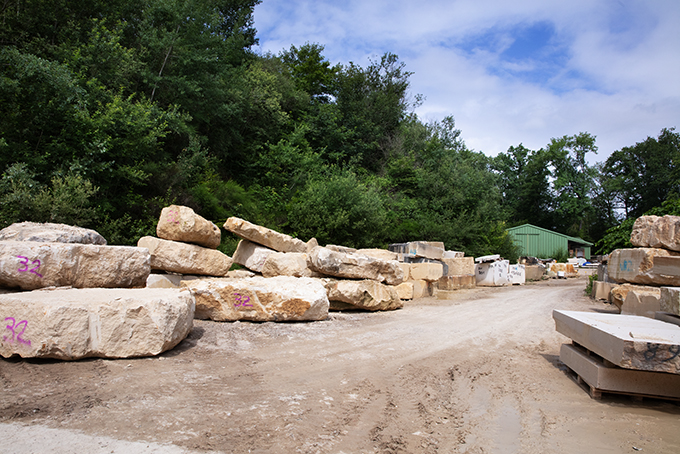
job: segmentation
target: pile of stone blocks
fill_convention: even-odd
[[[667,398],[680,399],[680,325],[640,316],[554,310],[553,315],[557,331],[571,339],[573,343],[561,345],[560,360],[577,374],[579,381],[587,385],[592,397],[599,398],[603,392]]]
[[[89,357],[123,358],[156,355],[177,345],[193,329],[194,301],[189,292],[176,290],[156,290],[143,288],[150,273],[151,258],[148,249],[137,247],[108,246],[106,240],[95,231],[61,224],[19,223],[0,231],[0,286],[7,289],[0,297],[0,319],[4,321],[0,343],[0,356],[7,357],[18,355],[25,358],[50,358],[72,360]]]
[[[526,266],[523,264],[510,264],[508,260],[504,260],[498,255],[490,255],[475,258],[475,278],[477,286],[492,286],[521,285],[525,283],[527,279],[526,272]]]

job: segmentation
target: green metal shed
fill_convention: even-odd
[[[529,224],[525,224],[520,226],[510,228],[506,230],[513,240],[522,250],[521,255],[542,258],[551,258],[560,250],[567,251],[570,257],[581,257],[590,260],[591,256],[591,247],[593,244],[582,239],[555,232]]]

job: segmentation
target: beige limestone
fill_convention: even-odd
[[[233,256],[233,262],[245,267],[254,272],[261,273],[267,258],[270,254],[276,252],[272,249],[260,245],[247,240],[241,240],[238,244],[235,252]]]
[[[668,251],[664,249],[652,248],[637,248],[635,249],[617,249],[610,254],[608,265],[608,273],[611,280],[621,283],[626,282],[638,284],[672,286],[680,285],[680,253]]]
[[[397,285],[395,288],[397,292],[398,297],[402,300],[412,300],[414,297],[414,285],[412,281],[407,281]]]
[[[432,282],[438,281],[443,275],[443,265],[438,263],[430,263],[427,262],[423,263],[410,263],[410,278],[414,280],[423,280],[427,281]]]
[[[304,253],[288,253],[274,252],[268,255],[262,268],[261,272],[264,277],[284,276],[305,277],[322,277],[322,275],[312,270],[308,266],[308,255]]]
[[[645,317],[629,315],[554,310],[553,315],[557,331],[614,364],[623,368],[680,374],[680,326]]]
[[[1,241],[0,246],[0,287],[19,287],[24,290],[31,290],[53,286],[70,286],[80,288],[103,287],[144,287],[150,271],[150,257],[148,251],[142,248],[71,243],[55,243],[20,241]]]
[[[473,257],[458,257],[456,258],[443,258],[442,261],[447,267],[447,275],[451,276],[464,275],[475,275],[475,265]]]
[[[456,251],[444,251],[443,256],[442,258],[445,259],[464,258],[464,252]],[[473,259],[473,264],[474,262],[474,258],[470,257]]]
[[[13,224],[1,230],[0,231],[0,241],[17,241],[74,243],[104,245],[108,244],[106,239],[97,232],[93,230],[64,224],[46,223],[23,222]]]
[[[253,277],[257,276],[255,273],[249,270],[243,269],[239,269],[235,270],[231,270],[227,273],[226,277],[228,278],[239,279],[244,279]]]
[[[616,306],[620,311],[627,296],[630,291],[647,292],[653,292],[655,288],[658,293],[659,289],[655,287],[645,286],[629,284],[613,284],[609,294],[610,302]]]
[[[680,316],[680,288],[676,287],[662,287],[660,293],[660,311],[666,312]]]
[[[188,288],[196,299],[196,318],[223,321],[247,320],[254,321],[303,321],[324,320],[328,317],[329,303],[324,285],[320,279],[283,276],[265,278],[260,276],[247,279],[207,279],[192,281],[183,281],[181,285]]]
[[[446,276],[441,277],[437,282],[436,287],[437,290],[450,291],[462,289],[468,289],[476,287],[476,280],[474,274],[467,274],[469,275]]]
[[[342,306],[334,306],[335,302],[345,303],[351,307],[348,308],[376,311],[395,310],[403,307],[403,303],[401,300],[395,287],[385,285],[373,280],[359,280],[361,281],[349,280],[323,279],[331,306],[342,311]]]
[[[166,240],[184,242],[195,244],[208,248],[214,249],[218,247],[221,241],[221,234],[220,230],[216,225],[197,214],[189,207],[176,205],[172,205],[162,209],[158,223],[156,232],[158,237]]]
[[[122,358],[157,355],[172,348],[184,339],[192,329],[194,313],[194,300],[190,292],[173,289],[55,289],[0,295],[0,313],[4,319],[2,336],[0,340],[0,356],[7,357],[16,354],[24,358],[49,358],[71,360],[89,357]]]
[[[326,245],[325,247],[331,250],[336,252],[349,253],[356,253],[357,251],[358,250],[354,248],[337,245]],[[308,253],[312,251],[310,250],[309,249]]]
[[[610,301],[610,296],[611,290],[617,285],[612,283],[599,281],[594,281],[591,294],[593,298],[600,300],[605,300]]]
[[[421,280],[409,280],[413,285],[413,299],[422,298],[432,296],[433,287],[431,287],[427,281]]]
[[[536,281],[541,279],[545,273],[546,269],[543,265],[525,265],[525,272],[527,281]]]
[[[366,255],[366,256],[382,260],[390,261],[393,260],[397,260],[397,254],[388,250],[382,249],[358,249],[356,252],[357,254]]]
[[[655,291],[637,291],[633,290],[628,292],[621,308],[621,314],[628,315],[635,315],[653,318],[656,312],[661,310],[660,307],[660,289],[655,287]]]
[[[244,239],[254,242],[279,252],[296,252],[307,253],[307,243],[300,240],[265,227],[257,225],[236,217],[232,217],[227,219],[224,225],[225,229]]]
[[[404,274],[397,261],[385,261],[357,254],[348,254],[333,251],[327,248],[318,247],[313,249],[308,258],[309,267],[313,270],[328,276],[355,279],[371,279],[380,282],[384,282],[389,285],[397,285],[404,281]]]
[[[306,251],[304,252],[308,253],[314,248],[319,246],[318,242],[316,238],[311,238],[306,244]]]
[[[654,216],[643,216],[636,219],[631,234],[631,244],[635,246],[649,248],[661,248],[676,251],[680,251],[680,217],[667,215],[662,217]]]
[[[183,274],[191,274],[222,277],[226,275],[232,264],[232,259],[218,250],[185,243],[177,242],[147,236],[139,239],[138,247],[149,249],[151,256],[151,269]]]
[[[390,244],[388,249],[393,252],[401,254],[408,254],[413,256],[438,260],[442,260],[444,253],[444,244],[441,242],[435,242],[417,241],[415,242]]]

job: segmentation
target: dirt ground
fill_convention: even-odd
[[[610,306],[585,297],[585,278],[547,281],[522,286],[460,290],[452,300],[426,298],[408,302],[402,310],[380,313],[332,313],[327,321],[308,323],[220,323],[196,320],[190,336],[173,350],[158,357],[128,360],[86,360],[74,362],[0,359],[0,453],[59,452],[110,452],[171,453],[217,451],[229,453],[621,453],[633,452],[680,453],[680,403],[606,396],[602,401],[593,400],[568,374],[559,360],[559,346],[569,340],[555,331],[551,315],[553,309],[611,311]]]

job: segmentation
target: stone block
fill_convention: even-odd
[[[0,295],[0,316],[4,321],[3,332],[0,338],[0,355],[6,358],[15,354],[25,358],[48,358],[72,360],[90,357],[123,358],[157,355],[172,348],[184,339],[192,329],[194,313],[194,300],[189,292],[176,289],[55,289]]]
[[[313,249],[308,258],[308,263],[310,268],[315,271],[323,274],[329,276],[353,279],[369,279],[384,282],[389,285],[397,285],[404,281],[404,274],[398,261],[385,261],[357,254],[347,254],[340,252],[336,252],[324,247],[318,247]]]
[[[388,286],[372,280],[359,280],[361,281],[349,280],[323,279],[331,307],[339,310],[348,309],[360,309],[372,311],[381,311],[398,309],[403,307],[403,303],[398,294],[396,287]],[[344,303],[350,307],[334,305],[335,302]]]
[[[247,279],[206,279],[182,282],[182,286],[190,290],[196,301],[196,318],[223,321],[247,320],[252,321],[303,321],[324,320],[328,317],[329,303],[323,282],[319,279],[282,276],[266,278],[260,276]]]
[[[656,312],[661,310],[660,307],[660,289],[656,288],[656,292],[642,291],[637,291],[633,290],[628,292],[621,309],[621,314],[628,315],[635,315],[653,318]]]
[[[357,249],[349,247],[342,246],[336,245],[326,245],[325,247],[331,250],[336,252],[349,253],[356,253]]]
[[[526,281],[526,277],[525,266],[520,264],[513,264],[508,266],[508,283],[512,285],[523,285]]]
[[[233,262],[245,267],[254,272],[261,273],[265,262],[268,256],[276,251],[252,242],[248,240],[241,240],[238,244],[233,256]]]
[[[450,259],[463,258],[464,256],[464,252],[454,251],[444,251],[443,257],[441,258],[446,259]]]
[[[543,265],[525,265],[525,275],[526,281],[536,281],[541,280],[545,273],[546,269]]]
[[[262,226],[257,225],[236,217],[232,217],[227,219],[224,225],[225,229],[230,231],[241,238],[245,239],[264,246],[279,252],[297,252],[304,253],[308,252],[307,244],[303,241]]]
[[[654,216],[642,216],[636,219],[631,234],[630,242],[634,246],[648,248],[660,248],[675,251],[680,251],[680,217],[667,215],[662,217]]]
[[[432,296],[432,287],[430,287],[427,281],[421,280],[409,280],[413,285],[413,299],[422,298]]]
[[[438,281],[444,274],[443,271],[443,265],[439,263],[410,263],[410,279],[417,280],[424,280],[430,282]]]
[[[612,367],[596,356],[588,354],[587,350],[573,345],[563,344],[560,350],[560,360],[590,386],[601,392],[606,392],[632,394],[680,399],[680,375],[657,372],[653,372]]]
[[[180,284],[184,275],[174,274],[150,274],[147,279],[146,284],[146,288],[180,288]]]
[[[287,253],[273,252],[267,256],[261,272],[264,277],[286,276],[303,277],[322,277],[323,275],[312,270],[308,266],[308,255],[304,253]]]
[[[225,276],[232,264],[232,259],[225,254],[215,249],[206,248],[196,245],[160,239],[148,236],[140,238],[138,242],[138,247],[147,248],[151,256],[151,269],[183,274],[214,276]]]
[[[410,254],[419,257],[440,260],[443,258],[444,250],[444,244],[440,242],[431,242],[418,241],[414,242],[390,244],[388,248],[392,252],[404,254]]]
[[[676,287],[662,287],[660,291],[660,311],[666,312],[680,316],[680,288]]]
[[[610,302],[616,306],[620,311],[627,296],[629,292],[633,290],[641,292],[651,292],[655,291],[660,292],[658,288],[654,287],[644,286],[629,284],[613,284],[610,293]]]
[[[221,231],[216,225],[197,214],[189,207],[176,205],[172,205],[162,209],[158,223],[156,233],[159,238],[172,241],[186,242],[209,248],[215,249],[220,245],[221,239]]]
[[[442,261],[446,266],[446,275],[452,276],[465,275],[475,275],[475,265],[473,257],[458,257],[456,258],[443,258]]]
[[[565,277],[572,277],[576,276],[580,273],[575,265],[571,263],[552,263],[548,266],[550,266],[550,271],[557,273],[561,272],[565,274]]]
[[[55,243],[20,241],[1,241],[0,246],[0,287],[18,287],[24,290],[31,290],[53,286],[69,286],[79,288],[87,288],[104,287],[109,288],[144,287],[150,271],[150,257],[148,251],[141,248],[122,246],[111,246],[71,243]]]
[[[626,282],[638,284],[669,286],[680,286],[680,254],[676,252],[671,252],[664,249],[652,248],[638,248],[634,249],[617,249],[610,254],[608,265],[609,277],[614,281],[620,283]]]
[[[680,374],[680,327],[651,318],[629,315],[553,310],[553,316],[557,331],[617,366],[630,369]]]
[[[397,292],[398,297],[402,300],[412,300],[414,297],[414,286],[413,282],[407,281],[397,285],[395,288]]]
[[[1,230],[0,231],[0,241],[16,241],[73,243],[103,245],[107,244],[106,239],[94,230],[62,224],[48,223],[21,222],[13,224]]]
[[[594,299],[610,301],[610,291],[617,285],[609,282],[594,281],[591,294]]]
[[[476,263],[475,268],[476,286],[501,286],[508,285],[508,273],[509,261],[505,260],[499,261]]]
[[[383,249],[360,249],[355,252],[359,254],[378,259],[388,261],[397,260],[399,254]]]
[[[435,296],[436,294],[436,290],[447,291],[452,291],[462,289],[467,289],[474,288],[476,284],[475,274],[469,274],[467,275],[443,276],[437,281],[436,285]]]

